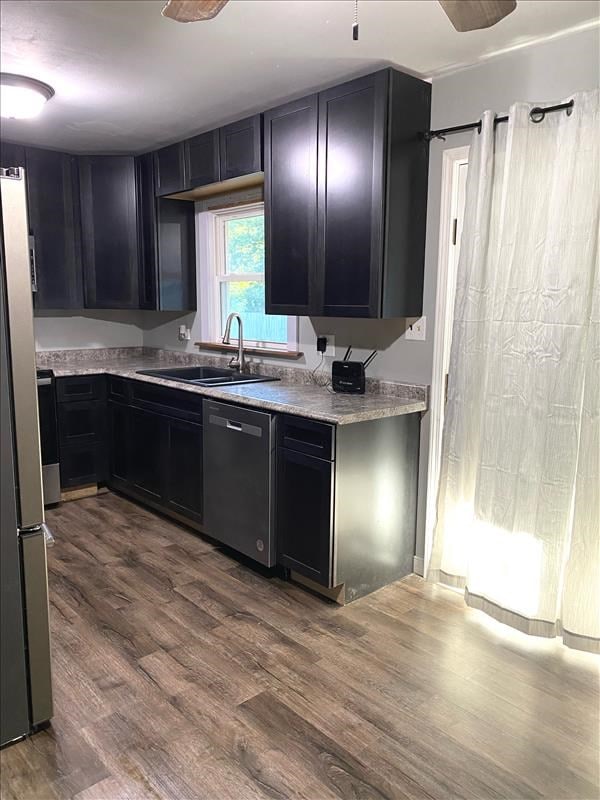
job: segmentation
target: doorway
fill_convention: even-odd
[[[437,508],[437,499],[442,453],[442,441],[453,323],[456,280],[464,215],[469,146],[446,149],[443,154],[437,289],[436,293],[434,347],[430,400],[430,412],[431,416],[427,481],[424,562],[424,574],[426,577],[432,548]]]

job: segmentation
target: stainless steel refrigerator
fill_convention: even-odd
[[[0,169],[1,216],[0,267],[0,327],[1,333],[0,366],[1,463],[0,526],[0,745],[4,746],[43,726],[52,717],[52,706],[46,548],[37,398],[28,221],[24,170],[20,169]]]

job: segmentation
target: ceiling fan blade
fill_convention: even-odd
[[[516,0],[439,0],[440,4],[456,30],[462,32],[487,28],[494,25],[513,11],[517,5]]]
[[[163,16],[168,17],[179,22],[188,22],[208,20],[213,18],[221,11],[229,0],[168,0],[161,12]]]

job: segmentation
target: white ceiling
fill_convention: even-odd
[[[161,17],[162,0],[1,0],[1,69],[26,74],[51,84],[57,92],[37,120],[2,120],[2,135],[8,139],[79,152],[139,152],[221,124],[322,87],[390,63],[426,77],[475,62],[495,52],[552,35],[598,18],[598,0],[520,0],[516,11],[489,30],[457,34],[436,0],[359,0],[360,41],[351,41],[354,0],[232,0],[213,21],[182,24]]]

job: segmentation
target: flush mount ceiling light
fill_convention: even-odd
[[[36,117],[42,110],[45,104],[55,93],[52,87],[38,80],[25,76],[9,73],[0,73],[0,115],[7,118],[24,119]]]

